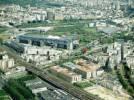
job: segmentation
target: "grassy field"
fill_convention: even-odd
[[[6,31],[7,29],[7,27],[0,26],[0,34]]]
[[[28,75],[25,76],[18,79],[17,81],[22,82],[34,79],[36,78],[36,76],[28,74]]]
[[[30,22],[28,23],[22,23],[22,24],[15,27],[19,28],[28,28],[31,27],[29,28],[34,27],[47,26],[52,25],[47,23],[48,22]]]
[[[79,37],[77,38],[79,38],[81,43],[86,43],[98,38],[100,35],[101,37],[101,34],[97,32],[95,28],[89,28],[84,25],[86,24],[82,24],[78,25],[65,27],[57,27],[53,30],[48,32],[47,34],[58,35],[68,35],[77,34],[75,35]]]
[[[86,22],[86,20],[80,21],[79,20],[73,21],[67,21],[61,20],[63,21],[54,20],[49,22],[47,21],[36,21],[24,23],[20,25],[16,26],[16,27],[21,28],[25,28],[34,27],[47,26],[55,26],[59,27],[60,25],[60,27],[66,25],[78,25],[78,24]]]
[[[88,27],[88,22],[89,24],[90,20],[71,20],[73,21],[69,20],[68,21],[64,20],[62,21],[51,21],[51,23],[43,22],[27,23],[25,23],[19,26],[16,27],[20,28],[37,27],[41,26],[43,27],[48,26],[52,26],[54,29],[47,32],[46,33],[42,32],[41,33],[39,32],[30,32],[30,34],[34,34],[49,35],[47,34],[52,35],[56,35],[61,36],[65,35],[69,36],[73,34],[78,37],[80,41],[83,45],[88,43],[92,41],[92,40],[99,39],[101,38],[99,37],[105,36],[99,32],[97,32],[96,28],[92,28]],[[121,32],[123,33],[118,33],[112,34],[112,36],[111,37],[103,38],[101,39],[101,43],[103,44],[108,43],[112,43],[114,39],[116,41],[118,39],[123,39],[127,41],[128,40],[132,40],[134,41],[133,35],[134,35],[134,34],[131,34],[126,35],[126,32]]]
[[[54,29],[47,32],[46,33],[42,32],[41,33],[39,32],[30,32],[30,34],[39,34],[43,35],[42,34],[46,35],[50,34],[48,35],[56,35],[60,36],[64,35],[71,36],[73,34],[74,34],[79,38],[81,43],[86,43],[98,38],[98,37],[103,36],[98,32],[97,32],[95,28],[89,28],[88,26],[88,22],[91,20],[82,20],[78,21],[52,21],[52,23],[48,23],[50,24],[42,22],[33,24],[34,23],[27,24],[25,26],[25,24],[17,27],[21,28],[25,28],[26,26],[31,27],[46,26],[50,26],[54,27]]]
[[[10,35],[2,33],[0,35],[0,39],[5,40],[9,39],[10,37]]]
[[[82,88],[85,88],[93,86],[93,83],[89,82],[83,82],[79,83],[74,83],[74,86],[84,89]]]
[[[97,28],[92,28],[88,27],[88,23],[92,20],[65,20],[61,21],[51,21],[50,23],[46,22],[39,22],[25,23],[21,25],[15,27],[22,28],[34,27],[38,27],[43,26],[41,27],[49,26],[54,27],[54,29],[49,31],[45,33],[41,32],[42,33],[38,32],[30,32],[33,34],[41,34],[48,35],[46,34],[57,35],[61,36],[64,35],[71,35],[75,33],[79,38],[81,43],[86,43],[96,39],[99,39],[102,35],[103,37],[104,33],[103,35],[99,32],[95,29]],[[134,35],[134,34],[126,34],[128,33],[126,32],[122,32],[120,33],[116,33],[111,35],[111,37],[104,38],[102,39],[102,43],[112,43],[114,38],[115,42],[117,39],[132,40],[134,41],[133,35]]]
[[[5,31],[9,30],[7,29],[9,28],[0,26],[0,39],[5,40],[9,38],[9,35],[4,33],[6,32]]]

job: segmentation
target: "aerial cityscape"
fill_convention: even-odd
[[[134,0],[0,0],[0,100],[134,100]]]

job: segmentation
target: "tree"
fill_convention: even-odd
[[[9,93],[14,100],[25,100],[23,96],[14,88],[10,85],[6,84],[3,88],[7,93]]]
[[[19,84],[16,80],[10,79],[8,82],[9,85],[15,89],[21,94],[25,97],[23,98],[32,99],[33,97],[33,96],[31,92],[21,84]]]
[[[0,44],[4,43],[3,42],[3,39],[1,37],[0,39]]]
[[[83,48],[82,51],[83,55],[84,54],[89,50],[87,48]]]

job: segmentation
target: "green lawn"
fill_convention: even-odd
[[[88,87],[93,86],[93,83],[89,82],[83,82],[79,83],[74,83],[74,87],[75,86],[83,89],[84,88]]]
[[[10,37],[10,35],[2,33],[0,35],[0,39],[5,40],[9,39]]]
[[[26,75],[26,76],[19,78],[18,81],[21,82],[31,80],[36,78],[36,76],[32,75]]]

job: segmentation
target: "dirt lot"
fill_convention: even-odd
[[[88,92],[92,93],[96,95],[97,95],[105,100],[130,100],[128,98],[130,97],[126,94],[122,94],[121,96],[118,92],[118,94],[114,92],[111,90],[105,88],[101,86],[92,86],[94,87],[90,87],[83,89],[86,90]]]

